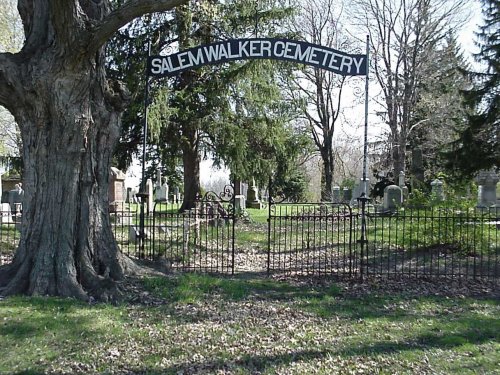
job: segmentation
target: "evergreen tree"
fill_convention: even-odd
[[[184,201],[181,209],[189,209],[200,189],[199,174],[200,160],[205,154],[215,158],[216,163],[227,165],[235,177],[249,180],[255,175],[261,183],[266,183],[270,171],[285,171],[291,168],[275,168],[279,159],[281,164],[288,164],[297,158],[288,155],[283,157],[283,151],[299,153],[303,148],[286,147],[287,143],[302,142],[294,139],[295,135],[284,126],[292,118],[293,108],[284,102],[277,75],[280,64],[268,61],[247,61],[215,66],[206,66],[193,71],[182,72],[179,76],[154,82],[151,89],[153,100],[148,116],[150,127],[148,154],[153,159],[151,166],[161,163],[170,181],[173,174],[178,171],[178,161],[182,159]],[[256,36],[260,33],[267,36],[279,36],[280,24],[291,13],[291,9],[277,5],[275,1],[230,1],[226,2],[205,0],[178,8],[175,13],[159,21],[154,18],[142,22],[150,27],[153,34],[158,35],[153,44],[153,55],[175,43],[175,48],[183,49],[224,39]],[[126,147],[117,150],[121,154],[133,144],[139,145],[141,122],[132,116],[122,138]],[[118,46],[118,57],[131,44],[130,31],[121,36],[124,44]],[[138,88],[142,85],[136,74],[137,68],[124,70]],[[125,57],[117,63],[110,64],[110,68],[120,64],[126,68],[129,63]],[[137,103],[134,109],[142,114],[141,103]],[[169,23],[170,28],[162,27],[162,22]],[[144,40],[134,44],[141,46],[146,44]],[[137,90],[137,98],[141,97],[141,90]],[[173,31],[162,35],[167,30]]]
[[[466,112],[460,92],[467,87],[469,82],[462,72],[468,65],[463,56],[453,32],[451,30],[443,41],[436,46],[419,87],[419,92],[412,117],[410,121],[411,126],[408,132],[408,141],[411,150],[418,149],[422,150],[425,178],[434,178],[438,173],[443,171],[443,164],[440,156],[444,146],[455,138],[454,129],[455,124],[463,123],[466,116]]]
[[[462,92],[466,105],[472,110],[467,116],[466,126],[459,130],[459,139],[452,144],[452,151],[445,154],[448,160],[447,167],[456,175],[463,177],[469,177],[479,170],[500,166],[500,26],[500,0],[482,0],[484,20],[484,24],[480,27],[480,31],[477,35],[479,40],[480,51],[476,56],[477,61],[486,64],[487,68],[486,72],[469,72],[469,76],[475,81],[472,89]]]

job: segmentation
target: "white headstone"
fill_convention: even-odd
[[[158,187],[162,186],[162,181],[161,170],[159,167],[157,170],[156,183],[156,185],[154,186]]]
[[[436,200],[439,201],[444,201],[444,196],[443,183],[440,179],[436,179],[431,182],[431,193]]]
[[[401,171],[399,175],[398,182],[399,187],[404,188],[402,187],[406,186],[405,181],[405,175],[404,171]]]
[[[0,206],[0,223],[2,224],[6,224],[11,223],[13,222],[12,218],[12,214],[11,210],[10,205],[9,203],[1,203]]]
[[[147,179],[146,182],[146,193],[148,194],[147,201],[147,212],[152,214],[154,206],[153,189],[153,184],[151,179]]]
[[[497,204],[496,189],[497,184],[500,180],[497,174],[492,170],[490,171],[480,171],[477,177],[478,191],[478,207],[488,207]]]
[[[162,184],[164,185],[157,185],[155,188],[155,201],[158,202],[168,202],[169,187],[168,186],[166,181]]]
[[[399,186],[395,185],[388,185],[384,190],[383,210],[388,211],[394,211],[401,206],[403,200],[402,199],[403,195],[402,190]]]
[[[235,209],[236,213],[241,213],[245,211],[246,207],[245,196],[240,194],[239,195],[235,195]]]

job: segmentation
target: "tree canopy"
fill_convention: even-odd
[[[470,111],[467,115],[465,125],[459,123],[457,127],[459,138],[452,144],[451,149],[446,155],[448,160],[447,166],[455,176],[468,177],[483,169],[498,168],[500,164],[500,0],[482,0],[482,6],[484,22],[477,34],[478,40],[477,44],[480,48],[479,53],[475,56],[477,61],[485,68],[484,72],[470,71],[466,72],[473,84],[471,88],[463,91],[463,98]]]

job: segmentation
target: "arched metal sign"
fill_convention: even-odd
[[[147,75],[156,77],[173,76],[190,69],[195,69],[205,65],[219,64],[238,60],[261,59],[273,59],[300,63],[346,76],[367,75],[367,55],[346,53],[327,47],[306,42],[285,39],[263,38],[253,38],[249,39],[233,39],[196,47],[165,56],[148,56]]]

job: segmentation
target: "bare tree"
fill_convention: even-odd
[[[364,26],[371,39],[372,63],[376,79],[382,90],[381,104],[385,109],[382,113],[384,120],[390,128],[389,141],[394,176],[405,170],[405,156],[408,137],[412,125],[412,120],[422,80],[429,74],[432,67],[432,57],[437,46],[444,41],[450,28],[457,28],[463,20],[465,6],[467,2],[463,0],[354,0],[355,7],[352,16],[356,24]],[[430,120],[420,119],[425,122]]]
[[[108,212],[108,181],[112,151],[119,136],[121,116],[129,97],[122,84],[107,79],[104,67],[104,45],[115,32],[130,21],[146,13],[169,10],[184,2],[180,0],[128,0],[113,8],[111,0],[18,0],[18,9],[26,37],[22,50],[16,53],[0,53],[0,103],[12,113],[22,134],[24,170],[23,178],[25,191],[20,242],[12,263],[0,268],[0,294],[60,295],[86,299],[91,295],[97,298],[109,298],[118,295],[117,281],[122,280],[126,271],[133,268],[132,262],[120,253],[112,232]]]
[[[329,200],[331,195],[335,164],[335,154],[333,146],[335,130],[340,118],[343,91],[345,87],[347,78],[324,70],[313,68],[305,68],[295,77],[290,94],[294,100],[304,102],[302,116],[305,126],[310,132],[321,157],[323,166],[321,199]],[[334,0],[312,0],[305,2],[301,2],[299,14],[295,22],[295,30],[302,38],[311,43],[318,44],[339,50],[347,51],[350,47],[350,43],[342,29],[340,19],[344,10],[339,2]]]

